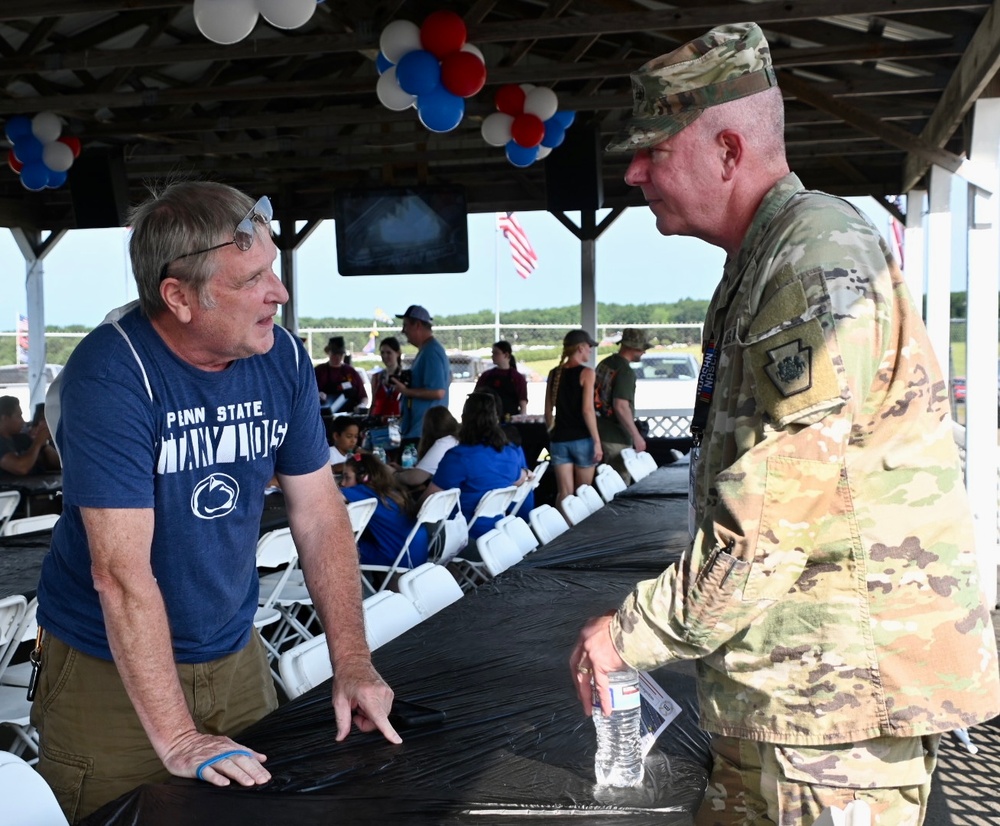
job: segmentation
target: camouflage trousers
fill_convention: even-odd
[[[878,826],[922,826],[941,735],[910,738],[879,738],[856,743],[814,747],[780,745],[719,736],[712,737],[713,766],[705,798],[695,820],[697,826],[809,826],[828,806],[843,808],[854,799],[864,800],[872,809],[872,822]]]

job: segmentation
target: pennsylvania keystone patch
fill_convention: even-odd
[[[771,361],[764,366],[764,371],[770,378],[775,387],[781,395],[787,398],[807,390],[812,386],[812,348],[804,343],[802,339],[796,339],[785,344],[766,351]]]

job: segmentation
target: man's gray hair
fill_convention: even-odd
[[[167,308],[160,294],[161,272],[169,264],[168,276],[193,285],[204,308],[212,306],[208,283],[215,271],[215,251],[183,258],[179,257],[231,240],[237,225],[253,206],[254,200],[242,192],[224,184],[194,181],[171,183],[161,190],[152,190],[152,197],[132,210],[128,222],[131,227],[129,247],[131,261],[142,310],[147,317],[154,317]]]

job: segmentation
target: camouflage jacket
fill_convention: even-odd
[[[713,733],[779,743],[809,745],[850,742],[881,736],[914,736],[966,726],[1000,714],[1000,685],[994,630],[979,587],[970,513],[950,418],[948,393],[923,325],[910,302],[900,271],[875,228],[846,201],[804,189],[793,174],[779,181],[761,203],[737,256],[729,258],[707,315],[704,340],[717,342],[718,368],[696,484],[697,531],[691,549],[657,579],[640,583],[615,616],[610,630],[620,653],[631,665],[646,669],[672,660],[697,658],[702,726]]]

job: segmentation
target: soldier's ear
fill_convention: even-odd
[[[720,164],[721,172],[721,179],[726,182],[731,181],[744,157],[746,143],[743,135],[734,130],[726,129],[717,134],[713,148]]]

